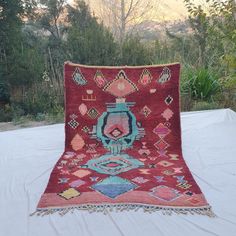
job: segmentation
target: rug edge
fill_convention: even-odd
[[[130,210],[138,211],[139,209],[143,209],[144,212],[152,213],[157,211],[161,211],[163,215],[172,215],[172,213],[185,215],[189,214],[194,215],[203,215],[213,218],[211,217],[216,217],[216,214],[212,211],[212,207],[209,205],[207,205],[199,207],[173,207],[153,205],[144,204],[140,204],[136,203],[137,204],[125,203],[118,203],[113,204],[93,204],[73,205],[65,207],[61,207],[37,208],[35,212],[31,213],[30,216],[35,216],[33,215],[41,216],[50,215],[52,214],[57,213],[62,216],[63,216],[68,213],[73,213],[75,209],[76,210],[86,210],[90,213],[99,212],[104,214],[108,214],[108,213],[113,211],[120,212],[125,210],[129,211]]]

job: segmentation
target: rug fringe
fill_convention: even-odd
[[[163,215],[172,215],[172,213],[181,214],[190,214],[195,215],[193,214],[203,215],[211,217],[216,217],[210,206],[204,207],[194,208],[190,208],[166,207],[149,205],[131,204],[118,204],[108,205],[104,204],[102,205],[87,205],[75,206],[64,208],[49,208],[45,209],[39,208],[34,212],[29,216],[31,216],[35,215],[40,216],[50,215],[55,213],[59,213],[62,217],[63,216],[68,213],[73,213],[75,209],[76,210],[86,210],[90,212],[90,213],[97,212],[101,212],[105,214],[114,210],[117,212],[133,210],[136,211],[140,209],[141,208],[146,212],[150,213],[158,211],[161,211]]]

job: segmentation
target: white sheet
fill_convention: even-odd
[[[0,236],[111,236],[183,236],[187,235],[196,236],[208,236],[213,235],[236,236],[236,113],[228,109],[199,112],[182,113],[181,117],[182,123],[183,153],[186,161],[195,178],[218,217],[213,219],[205,216],[193,215],[186,216],[180,215],[165,216],[160,212],[149,214],[142,211],[134,212],[110,213],[106,216],[101,213],[75,212],[62,217],[56,214],[43,217],[29,217],[29,213],[34,211],[38,201],[47,184],[51,170],[63,151],[64,145],[64,128],[63,124],[4,132],[0,132]]]

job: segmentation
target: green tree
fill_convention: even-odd
[[[126,65],[139,65],[152,64],[153,60],[153,55],[151,51],[141,42],[139,37],[137,36],[128,36],[124,41],[121,46],[121,52],[119,60],[119,64]]]
[[[117,55],[116,54],[117,50],[117,46],[112,35],[107,28],[104,27],[103,24],[99,24],[94,16],[91,15],[88,7],[84,1],[77,1],[74,7],[68,5],[68,25],[69,23],[67,41],[68,53],[69,59],[81,63],[86,64],[107,65],[111,65],[115,63],[117,59]]]

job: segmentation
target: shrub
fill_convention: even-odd
[[[218,80],[218,76],[215,73],[208,69],[203,68],[195,69],[190,68],[186,68],[183,73],[183,79],[181,87],[181,91],[185,93],[189,93],[193,99],[197,100],[210,101],[214,98],[212,97],[217,94],[220,90],[220,84]]]
[[[215,109],[219,109],[220,107],[220,105],[218,103],[214,102],[198,101],[197,103],[196,101],[191,110],[193,111],[208,110]]]

